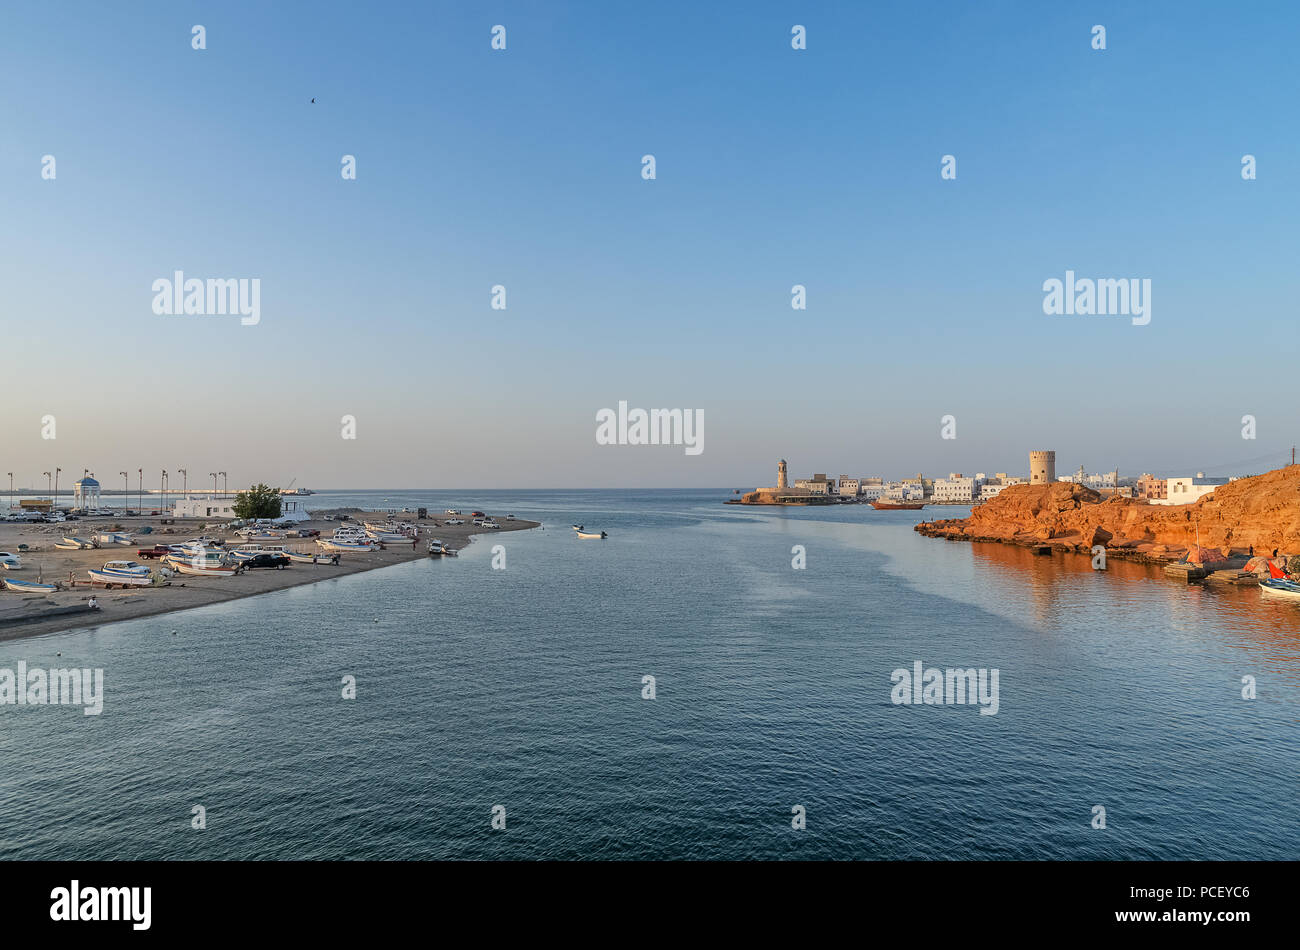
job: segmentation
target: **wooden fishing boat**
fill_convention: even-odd
[[[316,543],[325,551],[334,552],[366,552],[378,550],[378,544],[371,541],[363,542],[337,541],[329,539],[318,539]]]
[[[38,582],[19,580],[11,578],[5,578],[1,581],[7,589],[19,592],[50,592],[58,590],[58,584],[47,584]]]
[[[576,536],[582,539],[603,539],[607,538],[607,533],[603,531],[596,533],[578,531]]]
[[[134,587],[151,586],[154,582],[148,573],[142,575],[136,574],[116,573],[103,570],[89,569],[87,573],[95,583],[101,583],[110,589],[115,586],[124,587]]]
[[[195,565],[181,560],[172,564],[180,573],[195,576],[204,576],[227,577],[234,576],[238,569],[234,567],[224,566]]]

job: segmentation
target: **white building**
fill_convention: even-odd
[[[960,473],[950,473],[949,477],[936,479],[933,484],[933,491],[932,500],[937,503],[941,502],[958,503],[971,503],[975,497],[975,478],[964,476]]]
[[[855,498],[859,494],[862,480],[843,475],[839,477],[838,488],[839,494],[844,497]]]
[[[233,510],[233,499],[208,497],[186,497],[175,502],[172,509],[172,515],[176,518],[205,518],[232,519],[236,517]]]
[[[1195,476],[1179,477],[1166,479],[1166,497],[1149,499],[1150,503],[1170,506],[1190,504],[1213,492],[1218,487],[1226,484],[1231,480],[1227,478],[1208,478],[1201,472]]]

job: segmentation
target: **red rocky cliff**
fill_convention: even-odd
[[[1187,506],[1157,506],[1140,499],[1112,498],[1103,501],[1098,492],[1069,483],[1011,486],[973,510],[970,518],[923,523],[915,529],[927,536],[1024,544],[1047,544],[1084,550],[1101,543],[1112,553],[1125,553],[1141,559],[1175,560],[1198,543],[1207,548],[1217,548],[1224,553],[1246,553],[1252,545],[1258,554],[1270,554],[1275,547],[1283,554],[1300,553],[1300,466],[1291,466],[1258,476],[1238,480],[1217,488],[1213,494]]]

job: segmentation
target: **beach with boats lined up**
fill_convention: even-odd
[[[475,511],[462,517],[456,509],[444,513],[367,511],[353,508],[300,513],[297,520],[271,519],[247,522],[106,512],[80,515],[53,514],[53,520],[0,522],[0,641],[185,610],[377,569],[417,559],[452,557],[477,534],[496,534],[538,527],[539,522]]]

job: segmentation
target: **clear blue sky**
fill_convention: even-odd
[[[1056,448],[1060,470],[1212,471],[1287,450],[1296,436],[1296,240],[1300,139],[1295,118],[1296,4],[954,2],[928,4],[698,3],[70,3],[11,6],[0,14],[0,244],[5,411],[0,414],[0,465],[32,483],[46,467],[91,468],[111,487],[120,468],[228,470],[232,480],[331,486],[749,486],[771,484],[778,456],[797,474],[1026,470],[1028,448]],[[154,315],[151,282],[179,268],[192,277],[260,277],[262,321]],[[595,444],[595,412],[618,404],[704,410],[705,452]],[[1043,280],[1078,275],[1153,280],[1152,321],[1042,314]],[[808,286],[808,311],[790,310],[790,287]],[[1242,414],[1258,416],[1258,441],[1240,439]],[[489,309],[491,285],[507,286],[508,310]],[[940,417],[956,415],[958,439],[940,440]],[[341,415],[357,416],[358,439],[340,439]],[[1259,180],[1241,180],[1241,157],[1256,155]],[[794,23],[807,26],[808,50],[789,48]],[[940,180],[942,155],[957,156],[958,179]],[[656,155],[658,180],[642,181],[640,157]],[[342,155],[356,155],[357,181],[340,178]],[[494,53],[489,30],[506,25],[508,49]],[[191,25],[206,26],[207,50],[191,50]],[[1107,50],[1090,48],[1092,25],[1107,26]],[[57,440],[39,438],[44,414],[56,415]],[[44,154],[56,156],[57,180],[41,180]]]

